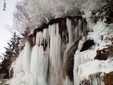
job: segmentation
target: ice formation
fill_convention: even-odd
[[[43,29],[42,31],[35,30],[36,32],[36,38],[35,40],[36,44],[32,47],[29,41],[27,41],[24,48],[14,63],[12,67],[14,68],[14,73],[13,77],[10,81],[10,85],[60,85],[58,84],[65,85],[79,85],[79,84],[83,85],[87,84],[94,85],[104,85],[103,77],[105,73],[107,73],[112,72],[113,68],[112,67],[113,63],[112,58],[112,53],[109,53],[108,57],[106,61],[100,60],[95,59],[95,58],[97,54],[97,50],[101,50],[105,48],[108,50],[107,48],[112,45],[112,41],[113,40],[109,39],[113,37],[113,30],[112,28],[113,24],[107,24],[103,21],[98,21],[93,27],[93,28],[88,29],[88,25],[83,21],[80,19],[74,18],[74,19],[75,20],[79,20],[77,21],[78,25],[74,25],[71,23],[77,23],[67,17],[61,19],[61,22],[58,21],[50,25],[48,23],[48,28]],[[86,49],[83,45],[88,39],[89,41],[88,45],[92,39],[93,41],[93,45]],[[87,37],[85,34],[88,30]],[[60,23],[65,23],[61,26]],[[81,26],[84,24],[84,27]],[[80,50],[83,49],[85,50]]]
[[[12,68],[14,69],[14,73],[12,78],[10,81],[10,85],[105,85],[104,76],[108,73],[112,72],[113,70],[113,45],[112,47],[113,39],[113,25],[112,23],[108,24],[104,21],[106,21],[103,16],[103,19],[99,18],[98,20],[94,21],[94,17],[92,17],[91,12],[88,12],[84,11],[86,12],[84,16],[80,15],[74,16],[69,16],[61,18],[57,18],[53,19],[48,23],[43,26],[38,28],[33,31],[32,36],[33,34],[32,41],[34,43],[35,43],[32,47],[31,43],[32,42],[28,40],[25,44],[24,48],[20,53],[18,57],[11,67]]]
[[[103,74],[111,72],[113,68],[112,67],[113,63],[112,58],[113,55],[108,53],[108,59],[106,61],[102,60],[96,60],[95,58],[97,54],[97,50],[101,50],[102,49],[107,48],[111,45],[112,47],[112,42],[110,38],[112,38],[113,37],[113,33],[111,32],[113,32],[112,27],[113,24],[111,24],[108,26],[102,21],[98,21],[100,22],[97,22],[93,28],[93,32],[89,32],[88,37],[87,35],[87,39],[93,39],[95,43],[96,44],[89,49],[82,52],[80,52],[81,47],[77,50],[74,56],[75,56],[74,59],[74,74],[75,80],[74,78],[75,85],[79,85],[81,83],[83,85],[86,83],[92,85],[104,85],[103,82],[104,82],[102,78],[103,78]],[[82,39],[80,42],[80,44],[84,42]]]

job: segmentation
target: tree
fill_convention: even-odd
[[[17,33],[14,33],[12,38],[11,38],[10,42],[6,43],[9,45],[7,47],[3,47],[6,49],[5,53],[2,54],[4,55],[0,57],[4,59],[3,60],[0,65],[0,73],[1,75],[4,74],[3,78],[9,78],[9,70],[13,61],[15,61],[18,56],[20,51],[23,46],[20,45],[20,43],[23,38],[20,38],[20,37],[15,34]]]

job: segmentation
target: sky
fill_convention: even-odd
[[[3,55],[1,53],[5,52],[4,46],[5,47],[7,47],[7,43],[10,39],[12,37],[12,33],[10,31],[13,24],[13,13],[15,9],[15,6],[17,2],[17,0],[0,0],[0,55]]]

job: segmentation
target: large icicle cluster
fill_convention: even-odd
[[[40,27],[34,30],[34,33],[29,36],[24,48],[21,52],[19,56],[14,63],[13,63],[11,68],[15,69],[14,70],[13,78],[10,81],[10,85],[73,85],[73,74],[74,56],[76,49],[77,51],[79,41],[84,34],[85,36],[87,29],[87,25],[85,19],[84,19],[80,16],[77,16],[73,17],[69,17],[59,18],[51,20],[48,24],[44,24]]]
[[[108,78],[109,73],[113,73],[113,57],[112,59],[113,53],[113,45],[112,47],[113,39],[113,24],[106,24],[104,20],[100,20],[94,23],[90,21],[89,17],[86,16],[86,19],[82,18],[82,16],[76,16],[72,17],[68,17],[52,19],[48,24],[44,24],[38,28],[34,30],[34,32],[29,36],[24,48],[21,52],[16,61],[12,63],[11,70],[13,67],[14,75],[13,73],[13,78],[9,81],[10,85],[106,85],[106,81]]]

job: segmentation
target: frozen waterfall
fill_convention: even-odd
[[[113,71],[113,60],[112,55],[113,57],[112,50],[112,46],[113,28],[113,24],[106,24],[104,21],[100,20],[95,23],[92,23],[88,21],[87,16],[86,19],[81,16],[77,16],[73,17],[70,17],[58,18],[51,20],[47,25],[43,24],[43,26],[36,29],[34,31],[31,35],[32,35],[32,37],[30,41],[29,38],[25,45],[23,50],[20,53],[18,57],[11,67],[12,68],[14,68],[14,72],[13,77],[10,81],[10,85],[105,85],[104,82],[104,75],[108,73]],[[105,61],[103,57],[103,56],[100,58],[101,55],[106,55]],[[30,44],[35,43],[33,46]]]

